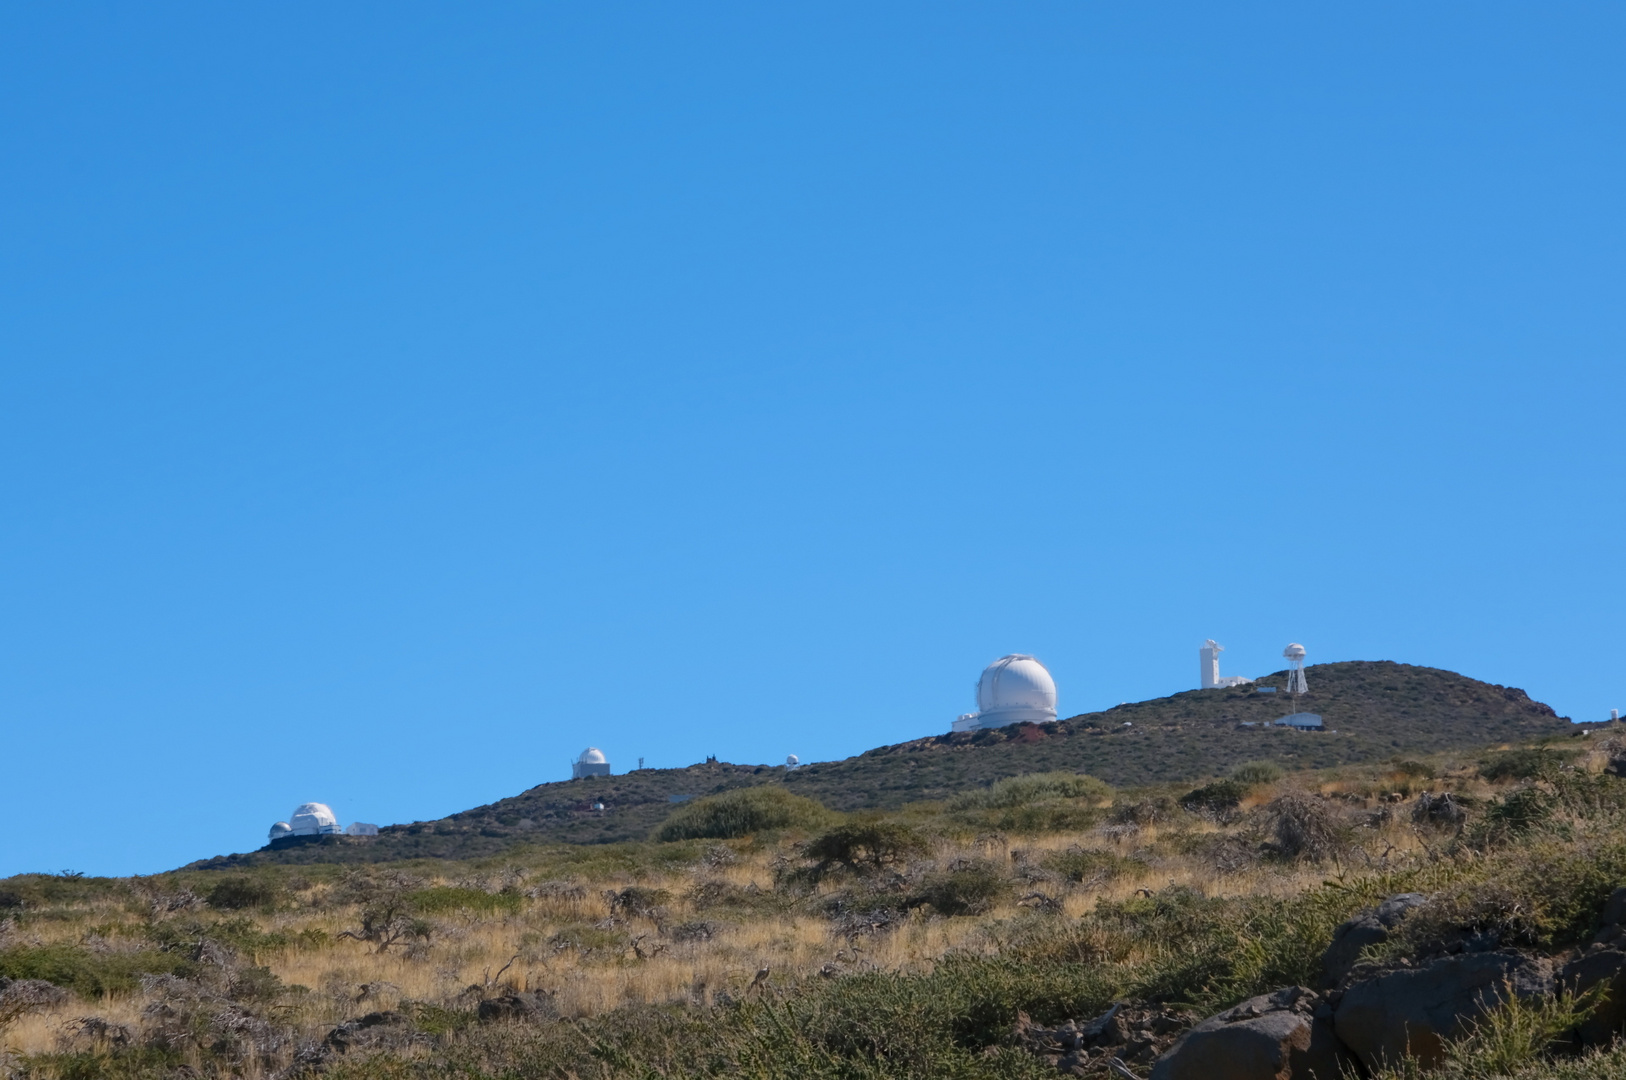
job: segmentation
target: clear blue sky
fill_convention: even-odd
[[[149,872],[258,844],[300,800],[328,801],[344,822],[429,819],[565,776],[572,755],[595,743],[617,766],[833,758],[948,728],[986,662],[1031,651],[1054,670],[1066,715],[1192,687],[1203,638],[1223,641],[1227,674],[1271,672],[1291,639],[1318,661],[1393,658],[1520,686],[1576,719],[1622,707],[1622,348],[1626,341],[1626,7],[1462,4],[10,5],[0,10],[0,835],[0,871]]]

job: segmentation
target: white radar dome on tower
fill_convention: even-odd
[[[1057,720],[1057,692],[1054,680],[1044,665],[1031,655],[1011,654],[997,660],[984,670],[976,688],[978,712],[962,715],[952,726],[955,731],[1000,727],[1010,724],[1024,722],[1042,723]]]

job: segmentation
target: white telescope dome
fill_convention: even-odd
[[[578,764],[607,764],[607,757],[597,747],[589,747],[581,753],[578,759]]]
[[[794,769],[800,766],[799,756],[792,754],[787,756],[786,761],[786,765],[787,769]]]
[[[992,727],[1021,722],[1043,722],[1056,720],[1057,714],[1057,690],[1053,679],[1047,669],[1033,656],[1012,653],[995,661],[985,669],[977,685],[978,727]]]
[[[314,835],[336,833],[340,831],[335,815],[327,805],[309,801],[297,807],[289,822],[292,835]]]
[[[269,831],[269,840],[276,840],[292,834],[292,829],[288,822],[279,821],[273,824]]]
[[[1284,658],[1293,659],[1302,659],[1306,654],[1306,650],[1301,644],[1295,643],[1291,643],[1284,649],[1283,654]]]

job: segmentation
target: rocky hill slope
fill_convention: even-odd
[[[1446,670],[1382,661],[1357,661],[1311,666],[1300,708],[1324,716],[1326,732],[1300,732],[1267,725],[1292,709],[1282,671],[1243,688],[1190,691],[1046,724],[934,736],[876,749],[845,760],[812,764],[788,774],[783,766],[748,766],[711,762],[678,769],[644,769],[621,775],[544,783],[515,796],[434,821],[388,826],[375,838],[324,837],[290,841],[247,855],[221,857],[193,865],[214,868],[270,862],[370,862],[417,858],[470,858],[536,842],[599,843],[645,838],[683,799],[761,783],[778,782],[835,810],[893,809],[909,802],[944,799],[1009,776],[1054,770],[1089,773],[1114,785],[1187,784],[1221,775],[1243,761],[1270,760],[1294,771],[1459,750],[1568,734],[1574,726],[1520,689],[1485,683]]]

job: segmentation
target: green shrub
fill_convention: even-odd
[[[513,892],[489,892],[479,889],[457,886],[436,886],[412,891],[407,898],[407,904],[419,914],[440,914],[458,911],[466,911],[484,914],[515,913],[524,906],[525,899],[521,894]]]
[[[262,878],[241,876],[223,878],[208,891],[206,898],[211,907],[228,910],[239,910],[251,908],[272,909],[284,897],[283,889],[275,882]]]
[[[673,812],[655,834],[655,839],[662,842],[697,839],[730,839],[768,830],[794,828],[817,828],[831,817],[822,805],[811,799],[796,795],[775,784],[739,789],[692,801]]]
[[[1410,760],[1399,760],[1390,762],[1390,768],[1392,772],[1411,778],[1426,779],[1433,779],[1437,776],[1435,769],[1426,763]]]
[[[1491,831],[1493,839],[1522,836],[1551,819],[1554,801],[1548,793],[1537,787],[1524,787],[1492,800],[1485,812],[1484,825]]]
[[[1181,805],[1188,810],[1221,813],[1236,809],[1242,800],[1248,793],[1248,787],[1232,778],[1216,781],[1194,790],[1180,799]]]
[[[1041,866],[1077,883],[1090,882],[1103,885],[1127,872],[1146,869],[1146,864],[1138,859],[1127,858],[1108,851],[1089,849],[1073,846],[1064,851],[1049,852],[1042,860]]]
[[[984,913],[1011,891],[1011,882],[991,864],[983,861],[964,861],[928,875],[906,902],[906,907],[912,908],[927,904],[940,914],[951,916],[974,915]]]
[[[952,810],[1007,809],[1057,799],[1080,799],[1098,803],[1111,799],[1114,792],[1110,786],[1096,778],[1083,774],[1060,771],[1012,777],[1000,780],[983,790],[964,793],[951,801],[948,807]]]
[[[1575,756],[1573,752],[1539,748],[1510,750],[1491,755],[1482,761],[1479,769],[1480,775],[1488,781],[1548,779],[1558,772],[1561,767]]]
[[[817,861],[821,870],[839,867],[858,872],[873,871],[902,862],[910,856],[922,854],[929,850],[929,845],[923,836],[909,826],[894,822],[882,821],[842,825],[808,842],[804,852],[810,858]]]
[[[1237,766],[1230,774],[1230,779],[1249,788],[1270,784],[1280,780],[1285,774],[1284,770],[1277,764],[1267,761],[1250,761]]]
[[[0,951],[0,977],[19,979],[41,979],[71,990],[83,997],[92,998],[108,993],[129,991],[137,988],[142,974],[188,974],[194,966],[184,953],[155,950],[131,952],[93,952],[73,944],[55,943],[46,945],[17,947]]]

